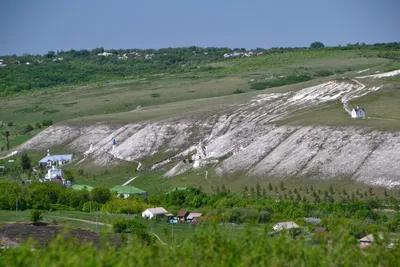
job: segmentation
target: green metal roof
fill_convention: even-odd
[[[73,185],[72,188],[76,190],[82,190],[87,189],[85,190],[91,191],[95,188],[94,187],[86,185]]]
[[[118,194],[141,194],[146,193],[146,192],[138,188],[131,186],[125,186],[119,185],[110,189],[111,192],[114,192]]]

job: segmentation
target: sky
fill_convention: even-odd
[[[343,45],[359,42],[371,43],[394,42],[400,41],[400,1],[394,0],[251,0],[244,1],[232,0],[204,0],[200,1],[180,0],[63,0],[0,0],[0,55],[23,54],[44,54],[51,50],[88,49],[102,47],[106,49],[151,48],[178,47],[195,45],[204,47],[208,46],[252,49],[258,47],[266,48],[281,47],[307,46],[314,41],[320,41],[329,46]]]

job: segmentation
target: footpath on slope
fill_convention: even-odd
[[[77,221],[89,224],[96,225],[111,227],[112,227],[112,225],[106,223],[93,221],[81,219],[69,217],[60,216],[50,215],[46,215],[44,216],[55,218],[68,220]],[[167,243],[163,242],[160,237],[156,234],[151,232],[148,233],[150,234],[157,238],[158,241],[163,245],[167,245]]]

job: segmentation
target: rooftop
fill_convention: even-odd
[[[73,155],[71,154],[67,154],[63,155],[50,155],[43,158],[38,162],[41,163],[46,163],[46,165],[49,160],[52,161],[71,161],[73,157]]]
[[[154,208],[149,208],[145,210],[147,210],[153,214],[166,214],[169,212],[162,207],[156,207]]]
[[[322,227],[316,227],[314,231],[312,232],[314,233],[318,233],[325,232],[329,229]]]
[[[114,192],[118,194],[142,194],[147,192],[133,186],[125,186],[119,185],[110,189],[111,192]]]
[[[291,221],[292,222],[280,222],[275,225],[278,226],[280,229],[280,227],[284,229],[300,228],[295,222]]]

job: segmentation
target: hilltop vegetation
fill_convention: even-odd
[[[273,67],[282,66],[291,62],[293,57],[297,57],[297,53],[304,53],[305,58],[327,57],[320,52],[338,54],[342,51],[356,51],[363,57],[371,57],[375,56],[386,58],[399,59],[400,43],[375,44],[373,45],[357,44],[340,47],[325,47],[312,43],[310,52],[307,48],[273,48],[268,50],[259,48],[253,50],[255,54],[288,54],[271,60],[254,60],[250,57],[248,63],[241,64],[240,68],[232,68],[224,66],[224,59],[223,55],[232,51],[246,52],[246,49],[212,48],[202,48],[194,46],[183,48],[168,48],[156,50],[150,49],[146,50],[132,49],[108,50],[109,56],[98,56],[105,51],[102,47],[91,50],[69,51],[50,51],[45,55],[4,56],[3,59],[8,63],[8,67],[1,69],[0,74],[1,83],[0,88],[0,96],[4,96],[22,92],[35,90],[62,85],[76,85],[94,82],[142,78],[144,76],[155,74],[185,74],[189,73],[194,76],[202,74],[231,74],[240,71],[253,70],[262,67]],[[311,51],[318,51],[321,53],[315,53]]]

